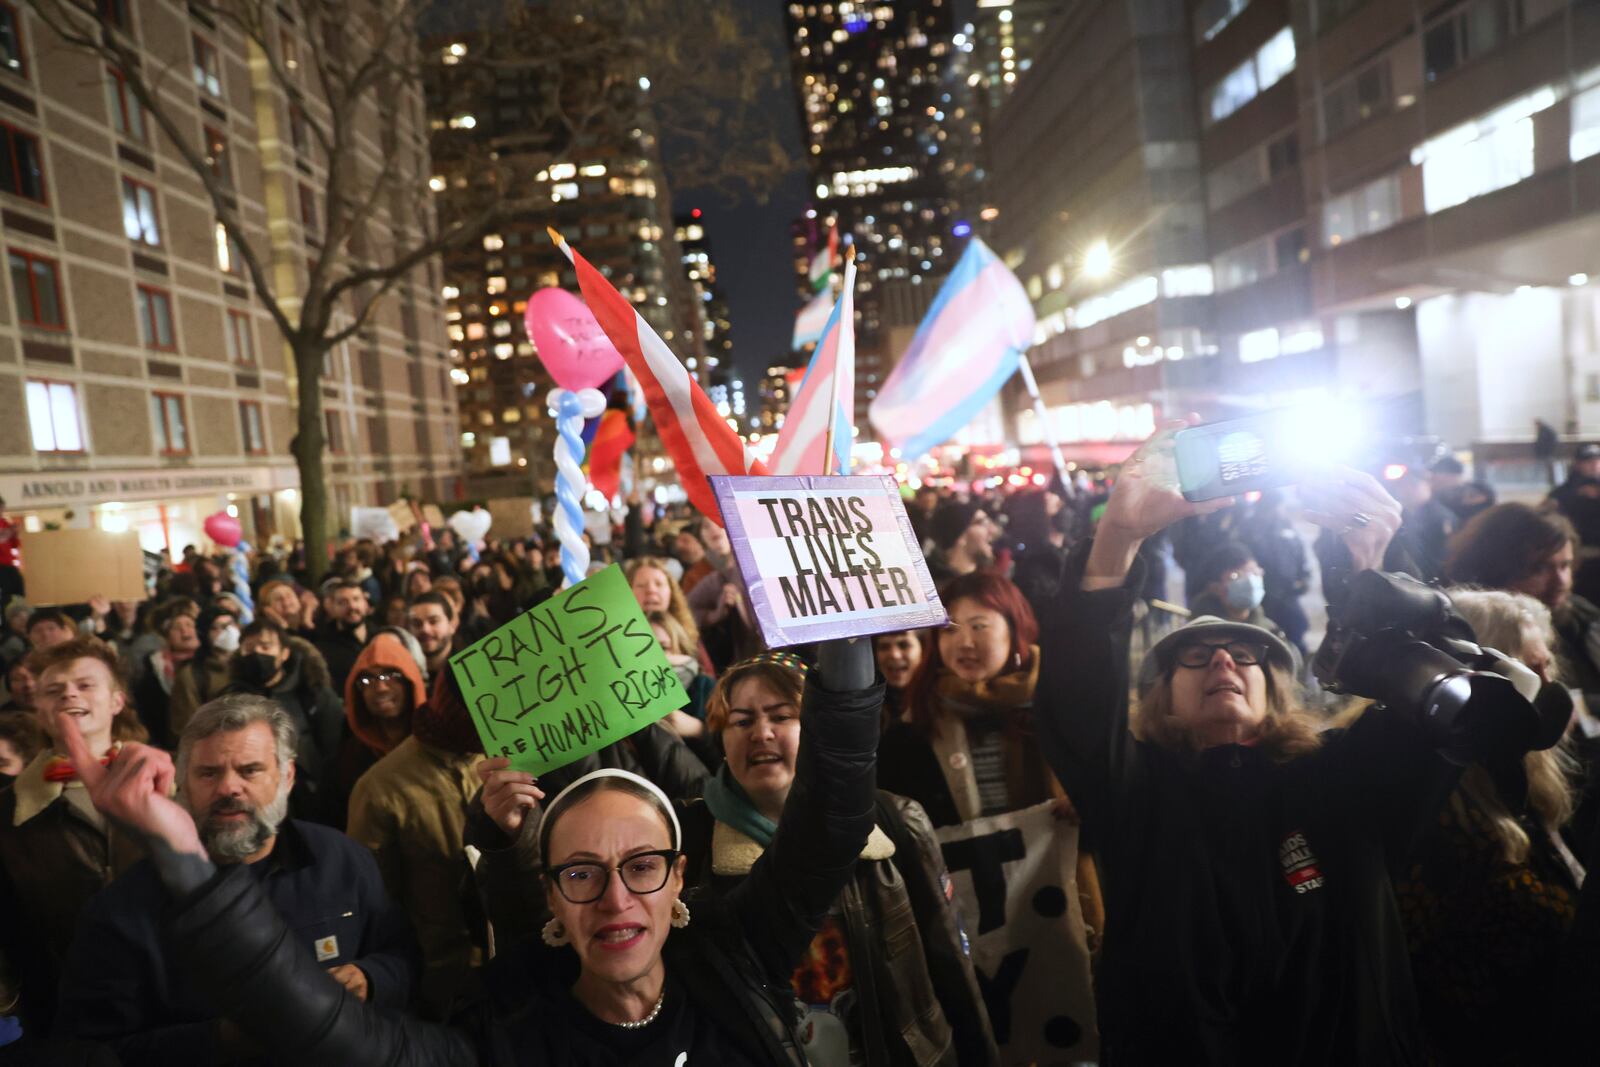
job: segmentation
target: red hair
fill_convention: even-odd
[[[999,614],[1006,620],[1010,634],[1010,663],[1015,665],[1011,671],[1030,670],[1033,650],[1039,639],[1039,626],[1032,608],[1018,587],[1007,579],[991,572],[979,570],[953,579],[940,590],[940,597],[947,609],[953,609],[960,600],[969,600]],[[926,735],[935,732],[938,680],[945,666],[937,636],[927,644],[925,656],[909,687],[907,702],[910,722]]]

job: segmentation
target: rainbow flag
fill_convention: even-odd
[[[1036,319],[1023,285],[983,241],[974,237],[940,290],[911,343],[869,408],[869,420],[886,446],[899,449],[900,459],[909,460],[950,438],[984,407],[1017,369],[1021,355],[1032,345]]]
[[[619,408],[607,408],[597,421],[598,426],[588,452],[588,467],[590,482],[609,502],[617,493],[620,485],[621,463],[624,453],[634,443],[636,436],[630,424],[627,411]]]

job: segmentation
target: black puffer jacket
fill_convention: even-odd
[[[567,1063],[561,960],[571,970],[572,954],[546,950],[536,942],[508,953],[490,973],[494,1003],[477,1005],[450,1028],[376,1011],[347,993],[304,956],[247,873],[236,867],[218,874],[173,906],[172,924],[184,965],[213,991],[218,1008],[281,1062],[308,1064],[464,1065],[476,1063],[547,1067]],[[824,691],[813,675],[804,697],[802,738],[793,792],[773,843],[745,881],[718,907],[698,905],[690,925],[667,938],[663,953],[669,975],[688,992],[694,1009],[758,1063],[797,1064],[788,978],[850,874],[872,828],[875,753],[882,699],[881,684],[860,691]],[[493,889],[497,935],[506,940],[519,928],[536,931],[546,915],[542,887],[517,874],[526,857],[514,852],[537,847],[537,820],[529,818],[515,849],[485,856],[479,874]]]
[[[1191,756],[1134,739],[1128,728],[1130,601],[1141,580],[1136,568],[1122,588],[1089,593],[1079,590],[1087,544],[1068,563],[1054,616],[1043,620],[1044,648],[1037,709],[1043,749],[1099,845],[1108,920],[1097,981],[1105,1064],[1404,1064],[1421,1062],[1418,1010],[1390,875],[1455,783],[1459,772],[1438,755],[1419,717],[1389,708],[1373,708],[1348,730],[1328,733],[1315,751],[1280,763],[1250,746],[1219,746]]]

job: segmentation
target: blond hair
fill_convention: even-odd
[[[1556,640],[1551,613],[1544,604],[1525,594],[1496,590],[1456,588],[1446,590],[1456,611],[1472,626],[1479,643],[1523,662],[1530,632],[1544,639],[1547,649],[1555,650]],[[1476,821],[1468,807],[1469,801],[1483,813],[1490,833],[1500,842],[1503,860],[1514,867],[1525,863],[1532,843],[1520,820],[1508,809],[1487,770],[1475,764],[1464,773],[1459,790],[1450,798],[1451,813],[1465,826]],[[1575,807],[1570,775],[1577,770],[1565,739],[1550,749],[1525,753],[1522,761],[1527,783],[1527,806],[1553,836],[1571,818]]]
[[[1256,746],[1275,762],[1285,762],[1315,750],[1320,745],[1320,724],[1315,716],[1294,701],[1295,682],[1289,669],[1274,663],[1263,663],[1262,667],[1266,682],[1266,712],[1256,737]],[[1197,751],[1200,747],[1191,730],[1173,711],[1172,682],[1173,670],[1169,668],[1143,697],[1133,711],[1129,725],[1138,739],[1173,749]]]
[[[689,638],[688,647],[690,654],[694,654],[699,642],[698,630],[681,587],[668,568],[666,562],[659,557],[643,556],[627,562],[624,566],[624,573],[631,589],[636,574],[643,569],[653,569],[659,571],[667,580],[670,590],[669,602],[666,612],[678,623]]]
[[[690,637],[676,617],[665,611],[650,611],[647,616],[648,622],[653,626],[661,627],[675,646],[669,651],[674,654],[692,656],[696,654],[696,643]]]

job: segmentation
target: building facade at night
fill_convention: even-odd
[[[1088,458],[1108,439],[1132,441],[1162,416],[1195,410],[1212,419],[1285,403],[1355,404],[1375,434],[1427,433],[1483,459],[1516,463],[1540,418],[1572,435],[1600,429],[1600,260],[1600,9],[1566,0],[1520,3],[1478,0],[1419,9],[1369,0],[1191,0],[1140,55],[1172,72],[1169,128],[1135,143],[1108,116],[1130,115],[1151,89],[1127,68],[1104,67],[1059,121],[1080,124],[1078,155],[1093,158],[1081,180],[1059,180],[1059,191],[1014,176],[1038,157],[1026,132],[1040,97],[1060,96],[1088,61],[1130,35],[1140,3],[1082,5],[1053,23],[1043,50],[1003,111],[994,164],[1001,181],[998,247],[1033,294],[1042,324],[1033,357],[1056,429]],[[1020,440],[1039,439],[1032,413],[1015,394],[1010,407]],[[1091,28],[1081,7],[1099,7],[1100,37]],[[1178,242],[1151,239],[1182,219]]]
[[[952,15],[949,0],[906,0],[897,4],[790,2],[786,9],[793,82],[799,109],[806,167],[813,187],[813,208],[792,227],[799,297],[810,298],[807,272],[813,254],[825,241],[830,224],[862,254],[856,286],[857,334],[856,426],[862,435],[870,433],[867,409],[900,352],[892,351],[891,336],[898,327],[916,327],[959,252],[960,210],[952,194],[958,169],[971,162],[953,147],[948,128],[960,103],[947,77],[952,58]]]
[[[486,47],[481,35],[431,36],[426,43],[428,108],[435,133],[433,182],[438,198],[485,196],[473,183],[474,162],[489,148],[530,193],[527,206],[479,243],[445,256],[443,286],[454,381],[459,402],[459,440],[475,495],[543,495],[552,491],[556,471],[553,456],[557,433],[545,400],[555,384],[539,360],[524,323],[527,298],[538,289],[558,286],[577,293],[576,274],[545,231],[552,225],[614,284],[695,374],[706,359],[705,314],[686,273],[677,238],[645,81],[621,91],[635,93],[632,108],[585,127],[569,143],[564,133],[529,135],[549,89],[536,71],[510,63],[474,63],[474,50]],[[652,442],[642,436],[636,451],[652,452]]]
[[[704,356],[697,359],[693,373],[713,402],[719,404],[728,403],[731,413],[742,419],[745,413],[743,386],[735,376],[732,361],[733,346],[730,313],[723,287],[719,284],[709,231],[712,223],[701,209],[695,208],[675,216],[674,227],[685,278],[694,304],[700,310],[699,327]],[[739,411],[732,413],[733,403],[737,397]]]
[[[204,516],[229,507],[253,541],[298,534],[298,475],[288,450],[295,431],[296,375],[279,332],[248,286],[239,255],[217,223],[205,188],[112,67],[64,44],[25,6],[0,3],[0,126],[7,148],[0,174],[0,235],[12,280],[0,330],[0,495],[30,530],[49,524],[137,531],[147,550],[178,553],[186,543],[201,543]],[[311,72],[302,73],[306,112],[297,113],[263,55],[235,26],[175,0],[100,5],[111,32],[138,50],[144,70],[167,69],[161,98],[235,196],[247,240],[282,291],[295,291],[320,250],[324,159],[308,143],[303,116],[318,121],[326,108]],[[332,522],[348,523],[350,505],[389,501],[403,488],[437,499],[453,498],[459,473],[458,436],[436,262],[423,262],[393,290],[367,327],[329,355],[322,384]],[[401,84],[390,125],[369,130],[369,162],[379,170],[386,137],[415,150],[393,154],[423,182],[427,157],[419,84]],[[299,25],[283,8],[268,9],[276,59],[292,75],[336,27]],[[415,221],[378,206],[368,232],[382,239],[415,239]]]

